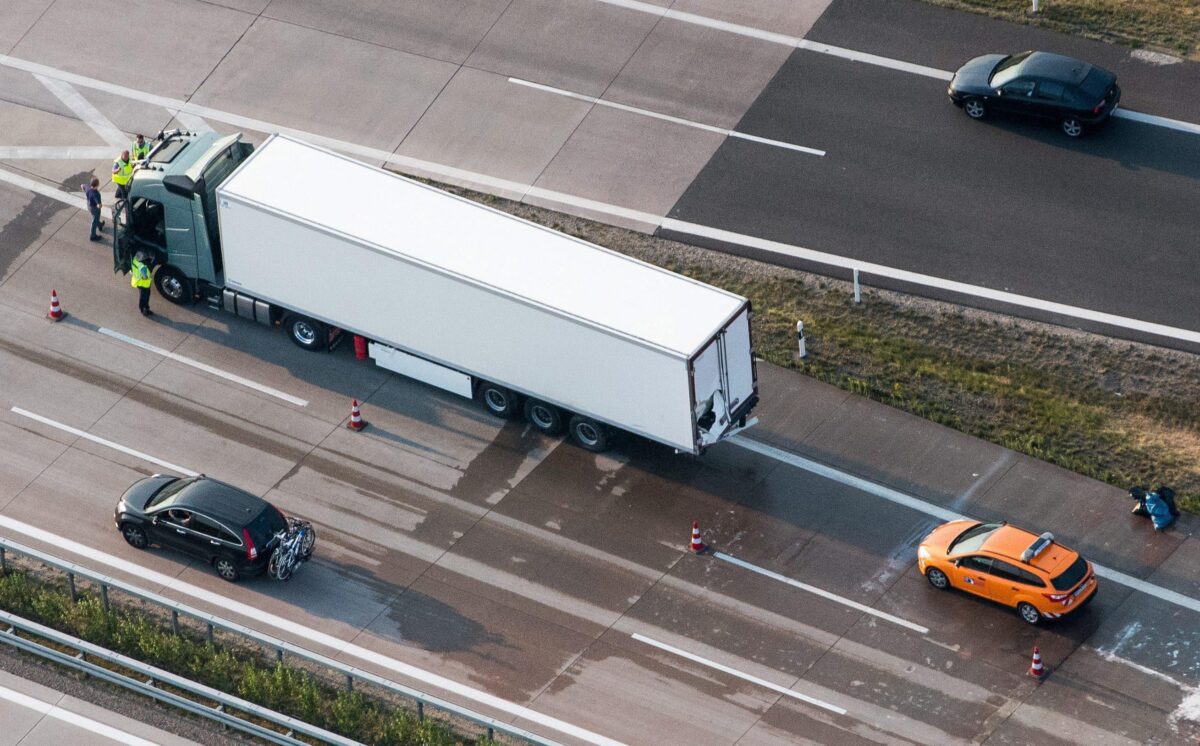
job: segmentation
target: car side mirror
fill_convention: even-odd
[[[1003,95],[1003,90],[1001,89],[995,89],[995,93],[998,97]]]

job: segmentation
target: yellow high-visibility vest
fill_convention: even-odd
[[[133,164],[129,161],[122,161],[118,159],[113,163],[112,174],[112,179],[114,183],[120,186],[127,185],[132,178],[133,168]]]
[[[138,260],[134,259],[131,264],[131,286],[138,288],[150,287],[152,282],[150,271],[146,264]]]
[[[135,140],[132,144],[130,150],[132,160],[140,160],[145,159],[148,155],[151,147],[149,141],[143,141],[143,144],[139,146]]]

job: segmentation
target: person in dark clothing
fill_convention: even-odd
[[[90,183],[81,185],[86,197],[88,209],[92,217],[90,229],[90,240],[95,241],[99,241],[104,239],[97,233],[104,228],[104,222],[101,218],[101,196],[99,190],[99,178],[93,178]]]

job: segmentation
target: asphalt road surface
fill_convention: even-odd
[[[128,279],[113,275],[109,248],[88,241],[76,185],[105,171],[122,135],[177,124],[262,135],[281,126],[342,143],[361,157],[524,198],[611,217],[604,204],[628,208],[616,222],[641,224],[720,186],[711,169],[760,173],[748,189],[782,177],[836,214],[802,223],[839,241],[840,203],[813,187],[812,173],[827,173],[826,187],[891,211],[936,215],[905,168],[934,139],[974,162],[1002,159],[998,178],[1053,157],[1111,178],[1120,168],[1089,149],[1118,146],[1123,121],[1094,140],[1063,146],[1023,124],[966,122],[930,82],[836,60],[611,2],[477,3],[448,20],[435,4],[195,3],[151,7],[157,29],[113,55],[131,12],[119,2],[70,7],[45,0],[0,10],[0,299],[0,529],[5,535],[569,743],[1193,743],[1200,654],[1194,539],[1138,534],[1108,516],[1112,490],[995,448],[921,430],[916,422],[781,372],[764,370],[760,431],[781,449],[770,454],[727,444],[696,461],[635,441],[601,457],[486,416],[475,405],[355,361],[350,351],[305,355],[278,333],[201,307],[171,307],[155,295],[153,320],[140,318]],[[1027,627],[1013,614],[958,594],[935,594],[914,570],[914,545],[936,518],[792,463],[790,452],[805,451],[875,480],[983,517],[1007,517],[1084,542],[1091,558],[1184,595],[1183,605],[1109,581],[1086,613],[1043,631]],[[260,581],[232,585],[169,551],[137,552],[123,543],[110,520],[117,495],[165,461],[237,484],[318,525],[317,558],[286,585]],[[697,0],[678,10],[802,37],[826,5],[768,1],[743,9]],[[717,200],[704,221],[745,220],[750,200],[763,210],[754,230],[793,231],[804,208],[764,189]],[[750,133],[827,151],[824,156],[769,145],[769,159],[717,132],[510,82],[513,77],[718,127],[762,126]],[[923,122],[890,122],[868,102],[835,127],[822,114],[844,114],[853,99],[834,96],[828,77],[884,93],[900,114],[923,97],[930,105]],[[990,259],[991,236],[965,260],[918,255],[910,243],[887,244],[896,259],[967,273],[978,264],[1015,275],[1000,286],[1050,276]],[[1106,502],[1029,502],[1029,485],[1065,478],[1069,495]],[[709,544],[751,566],[685,551],[691,520],[701,519]],[[1171,170],[1130,171],[1156,201],[1170,199]],[[935,171],[993,196],[1005,190],[960,173],[939,152]],[[1042,684],[1025,675],[1035,643],[1056,671]],[[350,397],[366,402],[366,433],[344,428]],[[56,288],[70,317],[57,325],[44,319],[49,288]],[[1162,296],[1179,300],[1185,265],[1176,257]],[[109,329],[175,354],[170,359],[102,332]],[[859,215],[858,228],[878,237],[883,222]],[[996,142],[1034,149],[1012,158]],[[1095,303],[1119,300],[1094,288]]]

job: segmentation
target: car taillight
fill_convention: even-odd
[[[243,538],[246,546],[247,560],[250,561],[254,561],[258,555],[257,547],[255,546],[247,529],[243,527]]]
[[[1069,593],[1062,594],[1043,594],[1046,598],[1053,602],[1062,602],[1069,598],[1071,594]]]
[[[1102,99],[1093,109],[1093,114],[1099,114],[1104,107],[1106,103],[1106,99]]]

